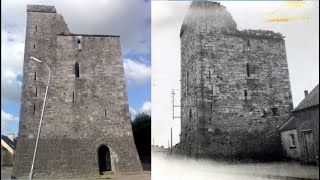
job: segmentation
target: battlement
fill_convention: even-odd
[[[35,12],[50,13],[56,13],[56,10],[54,6],[42,5],[27,5],[27,12]]]
[[[121,37],[118,35],[106,35],[92,34],[58,34],[58,36],[76,36],[91,37]]]
[[[190,6],[190,9],[201,8],[201,9],[206,8],[212,8],[221,7],[225,8],[225,6],[222,6],[220,3],[216,2],[200,1],[194,1],[196,2],[192,2]]]

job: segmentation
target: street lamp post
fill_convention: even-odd
[[[47,67],[49,73],[48,76],[48,80],[46,88],[44,100],[41,114],[39,125],[36,141],[34,153],[32,163],[31,170],[29,176],[29,180],[33,179],[32,178],[34,165],[37,149],[39,137],[40,135],[42,122],[43,118],[44,110],[46,102],[48,89],[49,85],[51,72],[49,66],[47,64],[36,58],[31,56],[30,59],[34,60],[35,62],[42,63]]]

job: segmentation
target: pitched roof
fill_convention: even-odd
[[[293,115],[288,121],[279,128],[280,131],[285,131],[289,130],[296,129],[296,119]]]
[[[11,141],[7,136],[1,135],[1,139],[7,143],[11,148],[15,149],[17,141],[17,138],[14,138],[14,142]]]
[[[295,111],[301,110],[312,106],[319,105],[319,84],[304,98],[294,110]]]

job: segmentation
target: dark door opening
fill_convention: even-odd
[[[103,145],[99,147],[98,152],[99,169],[100,175],[103,175],[103,172],[105,171],[109,171],[113,170],[111,168],[111,163],[110,152],[108,147],[104,145]]]

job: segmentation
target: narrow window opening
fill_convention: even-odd
[[[73,90],[73,92],[72,99],[73,97],[72,102],[75,102],[75,94]]]
[[[81,40],[79,38],[77,41],[77,46],[79,51],[81,51],[82,47]]]
[[[211,78],[211,71],[209,69],[209,78]]]
[[[80,74],[79,69],[79,64],[77,61],[75,64],[75,76],[76,78],[79,77],[79,72]]]
[[[35,43],[33,47],[35,48],[36,47]]]
[[[247,46],[250,46],[250,40],[247,40]]]
[[[33,108],[33,116],[35,113],[36,105],[34,103]]]
[[[244,90],[245,101],[246,99],[247,101],[247,97],[248,93],[247,95],[247,90]]]
[[[210,109],[213,110],[213,104],[214,103],[210,102]]]
[[[104,112],[104,113],[106,117],[106,109]]]
[[[247,77],[250,77],[251,74],[250,69],[250,64],[248,62],[246,65],[247,75]]]
[[[37,76],[36,77],[36,72],[34,72],[34,80],[36,80]]]
[[[189,113],[189,118],[192,118],[192,110],[190,108]]]
[[[36,85],[35,93],[35,97],[37,97],[37,87]]]
[[[37,24],[35,27],[35,31],[37,32]]]

